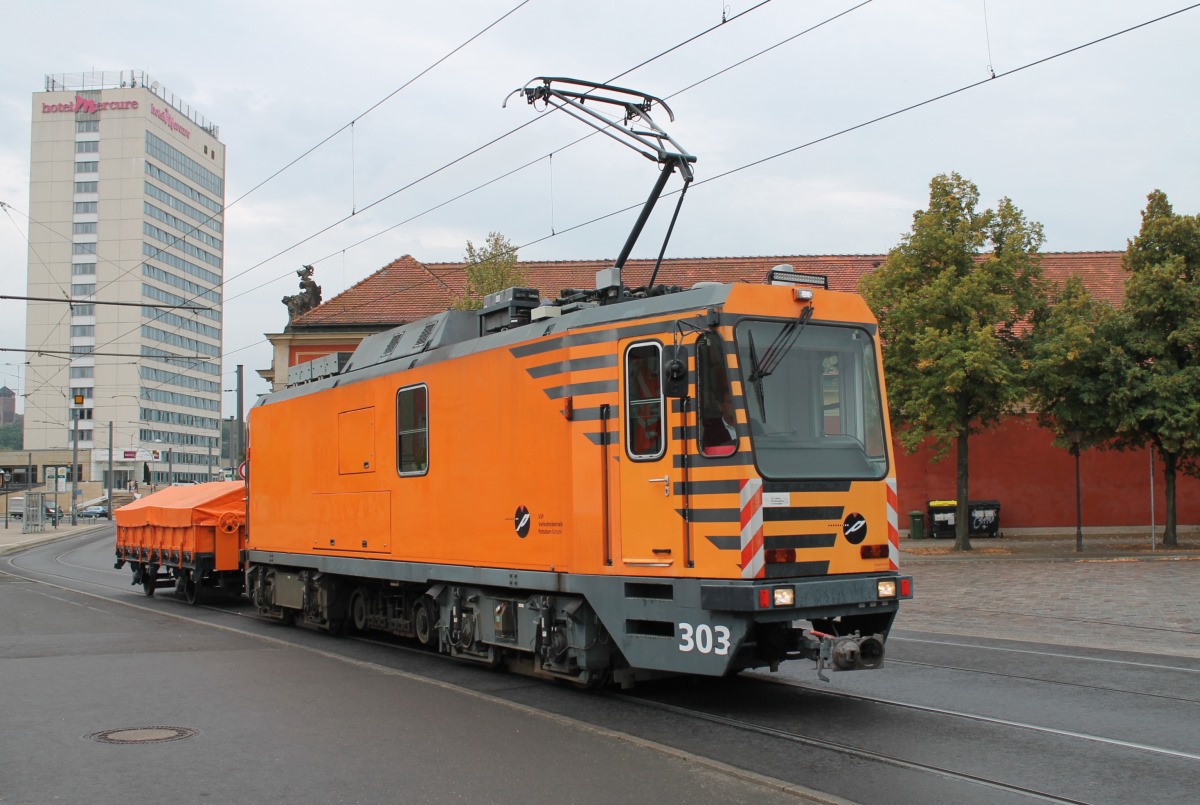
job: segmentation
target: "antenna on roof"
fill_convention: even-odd
[[[525,86],[511,94],[523,94],[529,104],[543,103],[561,110],[663,166],[659,176],[613,267],[597,274],[598,291],[602,281],[607,282],[616,296],[606,301],[617,301],[626,295],[620,272],[671,175],[677,168],[685,183],[648,285],[652,287],[676,221],[687,188],[693,179],[692,165],[697,157],[688,153],[651,118],[650,111],[656,103],[665,110],[670,120],[674,121],[673,112],[662,99],[636,90],[570,78],[542,76],[534,78]],[[623,111],[623,120],[611,117],[585,104],[616,106]],[[640,121],[641,128],[634,128],[634,121]]]

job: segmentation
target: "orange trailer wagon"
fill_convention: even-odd
[[[190,603],[195,603],[201,587],[217,587],[240,594],[245,586],[241,558],[245,534],[246,488],[244,482],[216,482],[196,485],[168,487],[116,510],[117,535],[115,568],[129,563],[133,571],[133,584],[141,584],[146,595],[153,595],[156,588],[173,587],[182,592]]]

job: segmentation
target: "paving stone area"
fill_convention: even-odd
[[[954,552],[948,540],[903,541],[901,570],[914,576],[915,598],[903,606],[895,628],[981,637],[1048,642],[1064,645],[1200,658],[1200,597],[1193,594],[1200,579],[1200,539],[1185,537],[1177,549],[1150,548],[1149,535],[1085,536],[1083,553],[1076,553],[1074,536],[972,541],[976,549],[966,553]]]

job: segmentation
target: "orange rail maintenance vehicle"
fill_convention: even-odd
[[[719,675],[805,657],[834,670],[879,668],[900,600],[912,597],[911,578],[898,574],[897,502],[876,321],[859,295],[827,291],[825,278],[777,268],[762,285],[703,283],[691,288],[625,285],[620,270],[668,176],[678,169],[688,183],[693,160],[649,118],[659,99],[615,87],[546,77],[523,89],[527,101],[547,103],[589,122],[605,104],[617,104],[625,117],[590,124],[630,137],[633,147],[662,166],[656,187],[613,268],[599,272],[595,290],[567,289],[547,300],[536,289],[514,288],[490,295],[481,311],[449,311],[367,337],[346,362],[335,356],[292,368],[296,384],[261,398],[249,414],[248,516],[242,564],[247,594],[262,615],[336,632],[378,630],[407,637],[454,657],[590,686],[672,673]]]

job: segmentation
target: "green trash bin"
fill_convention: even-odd
[[[924,526],[924,512],[918,511],[910,511],[910,533],[909,535],[910,539],[924,539],[925,535]]]

